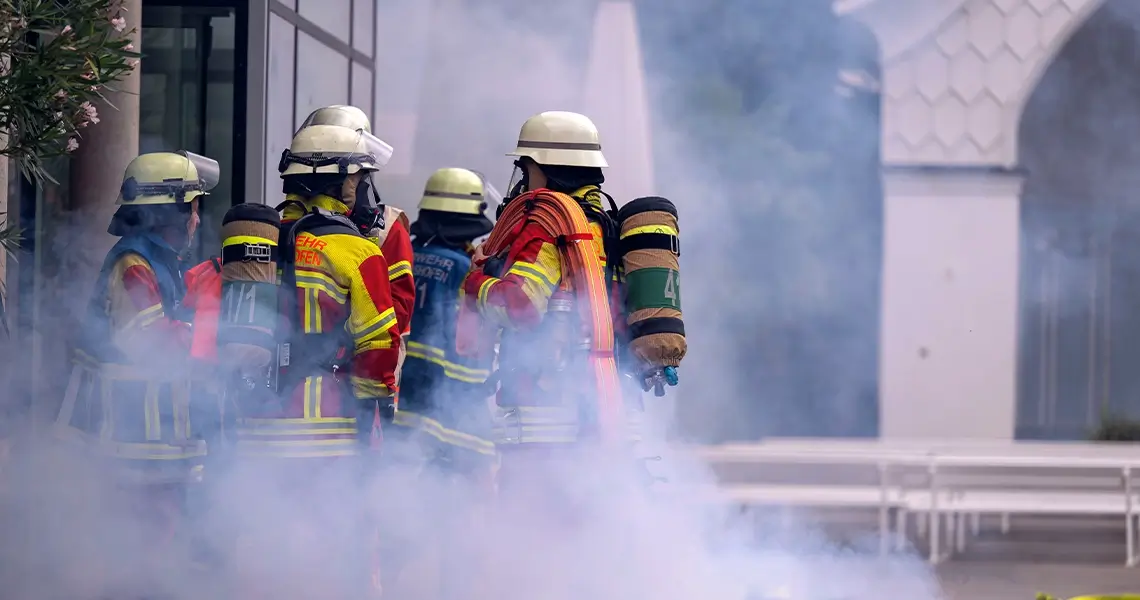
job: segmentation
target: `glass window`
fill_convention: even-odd
[[[309,21],[348,44],[352,26],[350,22],[351,16],[352,0],[298,0],[298,14]]]
[[[281,152],[289,146],[297,123],[294,117],[294,101],[295,27],[274,13],[269,16],[268,50],[265,155],[266,162],[265,181],[265,203],[274,205],[281,193],[281,183],[277,167]]]
[[[294,122],[298,125],[311,111],[324,106],[349,103],[349,59],[318,41],[302,31],[297,31],[298,39],[296,99]]]
[[[221,168],[221,181],[200,204],[202,221],[197,242],[198,258],[217,252],[219,229],[222,216],[240,194],[236,191],[245,174],[237,172],[243,162],[234,153],[241,153],[244,159],[244,147],[235,148],[235,111],[245,108],[237,105],[235,82],[237,78],[235,55],[237,32],[244,32],[245,24],[238,24],[235,10],[229,7],[179,6],[157,6],[145,4],[142,16],[142,44],[146,50],[141,65],[140,98],[140,152],[187,150],[208,156],[218,161]]]
[[[353,62],[352,67],[352,75],[351,104],[360,108],[368,114],[371,122],[373,117],[372,94],[373,75],[372,71],[359,63]]]
[[[352,28],[353,36],[352,42],[355,49],[371,57],[373,52],[373,38],[376,27],[375,18],[375,6],[376,0],[353,0],[355,3],[354,7]]]

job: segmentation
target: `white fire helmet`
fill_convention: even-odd
[[[390,161],[393,150],[391,146],[362,128],[355,129],[337,125],[311,125],[301,129],[295,134],[289,148],[283,152],[279,165],[279,173],[284,176],[319,173],[338,173],[348,175],[361,171],[377,171]]]
[[[530,117],[523,125],[519,135],[516,149],[507,156],[529,157],[540,165],[555,165],[589,167],[609,167],[603,154],[597,128],[589,118],[578,113],[559,111],[548,111]]]

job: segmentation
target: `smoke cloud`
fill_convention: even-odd
[[[249,465],[207,474],[208,485],[189,498],[192,534],[161,546],[142,542],[173,504],[174,491],[112,486],[105,471],[66,448],[36,445],[9,464],[2,514],[17,534],[0,541],[2,579],[13,598],[43,599],[140,595],[190,599],[238,594],[284,600],[323,597],[367,576],[379,545],[384,586],[394,595],[431,599],[437,586],[468,597],[513,600],[560,597],[746,600],[773,597],[846,597],[868,593],[918,598],[939,597],[936,580],[916,556],[876,557],[877,542],[855,534],[840,545],[812,515],[758,512],[739,515],[724,497],[697,499],[686,490],[715,486],[716,476],[684,451],[667,445],[666,434],[703,439],[751,438],[767,433],[873,434],[877,316],[880,210],[876,182],[855,193],[845,178],[859,167],[828,163],[827,149],[877,128],[877,112],[838,101],[835,78],[818,75],[866,55],[823,40],[816,25],[829,9],[794,11],[807,2],[724,2],[724,10],[702,11],[698,3],[676,0],[639,4],[638,30],[608,29],[612,45],[595,41],[598,3],[524,0],[410,2],[381,6],[381,53],[396,66],[381,69],[380,93],[418,117],[405,173],[385,175],[383,192],[393,204],[412,210],[428,173],[445,165],[477,169],[503,190],[511,171],[510,151],[524,119],[543,110],[583,111],[597,121],[614,169],[606,176],[627,197],[658,194],[671,198],[680,208],[685,317],[691,351],[672,402],[646,396],[647,439],[633,455],[589,449],[530,466],[518,492],[494,507],[484,486],[420,464],[389,463],[364,475],[350,466],[334,466],[299,481]],[[638,39],[648,75],[640,92],[631,70],[604,77],[590,67],[624,68],[630,56],[591,57],[592,47],[626,48]],[[833,99],[825,132],[802,106],[820,95]],[[875,163],[878,150],[851,144],[851,163]],[[204,562],[225,568],[200,571],[189,565]],[[651,162],[638,157],[641,146],[652,151]],[[615,18],[634,13],[608,6]],[[824,85],[783,85],[799,79]],[[662,455],[657,463],[632,460]],[[758,73],[748,86],[733,85]]]

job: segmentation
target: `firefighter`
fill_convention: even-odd
[[[360,226],[361,232],[380,247],[388,263],[390,286],[402,337],[406,337],[410,328],[411,315],[415,300],[415,286],[412,275],[413,248],[410,241],[409,220],[403,210],[381,202],[378,192],[370,179],[363,179],[356,192],[357,201],[349,214],[350,218]],[[339,125],[372,133],[368,117],[357,107],[342,105],[331,105],[317,110],[310,114],[302,124],[302,128],[311,125],[328,124]]]
[[[366,178],[357,191],[357,200],[348,216],[360,227],[362,233],[380,247],[388,263],[390,287],[402,338],[406,341],[401,347],[400,359],[396,374],[397,383],[400,381],[416,292],[412,269],[413,249],[410,241],[409,222],[407,215],[399,208],[381,202],[377,188]],[[339,125],[371,133],[370,121],[364,111],[356,107],[347,105],[330,105],[313,111],[302,123],[302,127],[324,124]],[[372,426],[379,432],[381,416],[378,412]],[[380,436],[375,434],[373,440],[379,440]]]
[[[190,343],[190,327],[181,318],[180,304],[184,291],[180,253],[188,247],[199,222],[198,207],[201,198],[219,182],[220,172],[217,161],[185,151],[176,153],[161,152],[140,155],[127,166],[108,233],[120,238],[106,256],[94,287],[75,356],[70,382],[56,425],[56,432],[107,467],[121,504],[117,507],[143,527],[142,545],[130,551],[140,553],[121,560],[138,560],[168,545],[182,520],[186,490],[199,476],[206,449],[192,420],[189,399],[190,373],[183,369]]]
[[[389,280],[389,266],[379,246],[367,239],[350,216],[371,176],[389,160],[393,149],[364,129],[331,124],[307,124],[297,131],[279,163],[286,201],[279,206],[281,222],[277,253],[282,276],[278,305],[282,316],[276,336],[282,349],[281,369],[274,369],[276,394],[257,393],[263,384],[239,393],[235,453],[241,468],[233,470],[238,481],[265,481],[266,500],[288,516],[286,524],[274,519],[258,520],[267,510],[265,506],[243,513],[249,526],[239,543],[238,572],[253,577],[245,582],[245,594],[359,595],[366,585],[372,542],[363,504],[354,511],[346,496],[359,494],[362,474],[359,461],[342,459],[361,456],[376,410],[393,411],[401,338]],[[314,559],[324,565],[314,573],[307,568]],[[286,575],[304,571],[303,582]],[[270,577],[265,569],[286,568]]]
[[[482,466],[493,453],[489,432],[483,429],[487,407],[484,383],[489,374],[490,363],[460,356],[455,352],[455,333],[461,282],[470,268],[473,241],[488,234],[494,225],[484,212],[488,206],[483,178],[469,169],[445,168],[434,172],[425,185],[417,219],[411,227],[415,252],[414,272],[417,283],[418,308],[413,317],[412,334],[408,341],[404,380],[407,384],[401,394],[396,424],[413,426],[433,440],[428,459],[442,462],[463,472],[470,472],[472,463]]]
[[[577,443],[584,424],[580,419],[579,393],[553,388],[563,377],[553,375],[564,366],[548,362],[578,357],[568,348],[587,342],[576,326],[588,327],[592,313],[603,314],[607,328],[588,342],[612,353],[610,359],[587,370],[609,394],[612,381],[614,336],[610,294],[611,269],[606,264],[606,251],[616,236],[612,212],[604,204],[602,167],[607,166],[594,124],[584,115],[566,112],[545,112],[528,119],[522,127],[516,150],[508,155],[516,157],[511,189],[500,210],[503,215],[514,214],[512,219],[499,218],[488,242],[476,250],[473,259],[475,266],[462,285],[468,306],[482,318],[481,347],[473,352],[485,355],[496,331],[503,330],[497,380],[499,385],[498,404],[510,416],[498,441],[504,453],[503,476],[509,478],[508,453],[532,446],[562,446]],[[567,231],[551,231],[538,220],[539,214],[524,205],[534,205],[535,198],[560,197],[563,203],[551,206],[553,220],[566,223]],[[597,272],[564,272],[576,257],[588,258]],[[575,233],[570,221],[587,222],[586,231]],[[576,322],[572,328],[555,327],[568,315]],[[595,277],[604,289],[580,289],[588,280],[596,284]]]
[[[412,225],[417,306],[413,317],[394,431],[386,440],[390,457],[403,449],[402,462],[413,474],[426,468],[430,475],[410,485],[416,492],[411,509],[420,515],[418,522],[431,524],[430,531],[410,532],[396,549],[398,562],[407,565],[393,587],[397,596],[427,596],[422,586],[441,586],[437,591],[448,597],[470,596],[471,561],[463,558],[464,552],[459,546],[472,535],[484,500],[490,497],[495,456],[492,416],[485,384],[491,364],[486,358],[459,357],[455,349],[456,317],[460,300],[460,285],[470,267],[474,241],[487,235],[494,225],[485,213],[494,193],[479,174],[462,168],[442,168],[432,174],[425,185],[417,219]],[[443,568],[445,577],[432,577],[419,569]]]

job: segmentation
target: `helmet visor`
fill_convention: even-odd
[[[389,161],[394,151],[393,147],[375,136],[361,129],[357,131],[362,137],[364,149],[372,157],[375,164],[379,167],[385,166]]]
[[[220,165],[216,160],[184,150],[179,153],[188,159],[195,169],[197,173],[197,178],[202,191],[208,191],[216,187],[220,180]]]
[[[489,210],[488,212],[492,219],[497,213],[497,207],[502,202],[503,196],[489,181],[487,177],[482,173],[478,171],[472,171],[479,176],[482,181],[484,190],[484,202]]]

